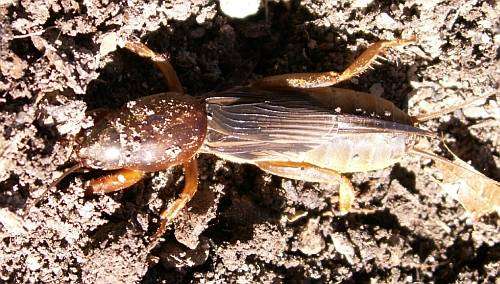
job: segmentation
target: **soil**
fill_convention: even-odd
[[[472,221],[463,208],[435,183],[436,171],[431,161],[412,156],[387,169],[351,175],[358,194],[353,212],[343,216],[337,213],[337,186],[290,180],[267,174],[253,166],[235,164],[207,155],[200,155],[198,160],[201,171],[199,192],[166,233],[164,242],[148,256],[143,251],[157,227],[158,214],[178,194],[183,184],[182,169],[176,168],[151,174],[139,184],[121,192],[90,196],[85,194],[85,183],[102,172],[75,173],[66,178],[23,218],[24,209],[68,166],[75,134],[93,124],[86,111],[101,108],[115,108],[132,99],[168,90],[159,73],[148,61],[115,46],[118,41],[140,40],[157,52],[168,55],[187,92],[195,96],[244,84],[263,76],[293,72],[343,70],[373,41],[418,36],[418,44],[390,50],[373,70],[340,85],[384,97],[411,114],[430,112],[457,104],[474,96],[493,95],[468,107],[422,124],[423,128],[444,133],[444,141],[460,157],[491,178],[499,180],[499,109],[497,100],[499,71],[499,6],[493,1],[454,1],[432,0],[387,1],[367,0],[337,1],[267,1],[258,14],[238,21],[222,14],[216,1],[150,1],[0,0],[0,208],[0,280],[7,283],[121,283],[156,283],[226,281],[293,282],[498,282],[500,249],[498,216],[494,214]],[[426,143],[436,154],[447,155],[439,141]]]

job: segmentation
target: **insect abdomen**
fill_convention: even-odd
[[[399,161],[407,152],[408,146],[411,142],[412,136],[405,133],[362,133],[364,134],[346,135],[338,135],[332,138],[331,142],[320,146],[305,153],[304,156],[304,161],[320,167],[331,169],[341,173],[360,172],[382,169],[387,167]]]

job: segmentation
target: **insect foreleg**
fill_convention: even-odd
[[[144,176],[145,172],[137,170],[121,169],[110,174],[90,181],[90,189],[92,193],[106,193],[116,191],[127,188],[133,185],[141,180]]]

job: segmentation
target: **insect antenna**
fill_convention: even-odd
[[[45,197],[49,190],[56,186],[65,178],[70,174],[73,173],[78,170],[85,167],[86,166],[82,163],[77,163],[68,169],[60,176],[49,185],[43,192],[40,196],[35,199],[32,203],[28,205],[24,212],[24,216],[28,215],[32,207],[38,204]]]
[[[481,96],[472,98],[463,102],[463,103],[453,106],[439,110],[440,111],[433,112],[426,114],[419,115],[412,117],[413,121],[416,123],[421,123],[441,116],[467,107],[472,104],[478,100],[482,99],[486,99],[490,97],[496,95],[494,94],[488,94]]]

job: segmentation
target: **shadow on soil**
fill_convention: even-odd
[[[484,142],[478,139],[470,132],[469,127],[456,118],[452,118],[447,122],[443,124],[439,127],[439,132],[450,134],[455,139],[455,143],[448,145],[453,152],[464,161],[471,161],[471,165],[487,176],[495,180],[500,180],[500,169],[496,167],[496,164],[494,158],[494,154],[498,155],[500,153],[492,153],[491,151]]]

